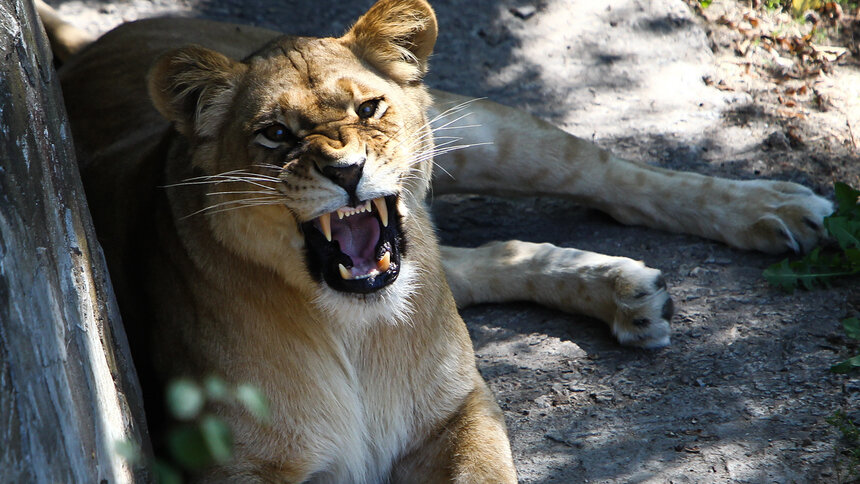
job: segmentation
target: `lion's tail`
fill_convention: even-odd
[[[74,26],[62,19],[56,10],[42,0],[36,0],[35,2],[38,13],[42,21],[51,44],[52,51],[56,59],[63,62],[76,53],[91,43],[95,38],[80,28]]]

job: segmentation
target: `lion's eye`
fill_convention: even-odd
[[[376,114],[380,101],[379,99],[372,99],[374,100],[365,101],[358,107],[357,112],[359,118],[364,119],[368,119],[372,117]]]
[[[265,147],[272,149],[278,148],[284,145],[284,143],[297,141],[295,135],[285,126],[279,123],[276,123],[268,126],[258,131],[255,138],[255,142]]]
[[[267,127],[262,130],[262,134],[269,140],[276,143],[280,143],[285,141],[289,138],[291,134],[287,128],[281,124],[274,124]]]

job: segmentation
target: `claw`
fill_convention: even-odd
[[[816,232],[820,231],[823,228],[821,224],[805,216],[803,220],[805,225],[811,229]]]
[[[672,299],[667,299],[662,308],[661,313],[662,318],[667,321],[671,321],[672,317],[674,313],[674,304]]]

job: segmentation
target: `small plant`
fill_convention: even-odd
[[[839,363],[831,367],[831,371],[838,373],[847,373],[853,370],[860,368],[860,353]],[[860,320],[857,318],[850,318],[842,321],[842,324],[848,337],[856,340],[860,340]]]
[[[784,260],[765,269],[764,276],[769,283],[790,292],[800,286],[810,289],[823,285],[827,287],[834,278],[860,275],[860,206],[858,202],[860,192],[843,183],[836,183],[835,191],[838,208],[836,212],[824,220],[824,226],[828,233],[838,243],[839,251],[827,251],[817,247],[804,257],[794,261]]]
[[[259,420],[264,421],[269,418],[268,406],[262,394],[252,386],[244,384],[233,387],[216,377],[208,377],[201,385],[189,379],[177,379],[168,384],[166,397],[168,409],[171,415],[181,423],[170,428],[167,434],[167,448],[171,459],[182,469],[189,472],[198,471],[214,464],[228,462],[232,457],[233,444],[231,431],[223,419],[206,410],[206,404],[240,404]],[[156,468],[158,481],[164,484],[173,483],[179,474],[167,462],[159,462]]]
[[[860,430],[846,413],[840,410],[826,419],[827,423],[835,427],[842,435],[842,439],[844,447],[843,453],[847,458],[846,466],[850,476],[857,476],[860,472]]]
[[[157,457],[153,465],[156,482],[162,484],[183,484],[183,472],[194,473],[212,465],[229,461],[233,454],[232,432],[222,418],[208,411],[207,405],[217,404],[240,405],[261,422],[266,422],[269,418],[268,404],[264,396],[253,386],[246,384],[233,386],[216,377],[208,377],[201,383],[186,379],[172,380],[166,388],[166,402],[169,414],[178,422],[167,429],[166,448],[169,455]],[[139,463],[142,453],[134,444],[127,442],[118,442],[115,450],[131,464]]]
[[[765,0],[764,4],[767,9],[772,10],[779,9],[783,8],[783,0]]]

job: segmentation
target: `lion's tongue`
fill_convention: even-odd
[[[370,213],[362,213],[342,218],[332,217],[331,223],[332,239],[337,241],[342,252],[352,259],[353,266],[350,271],[354,277],[364,275],[376,268],[375,249],[380,237],[380,231],[379,224],[375,216]]]

